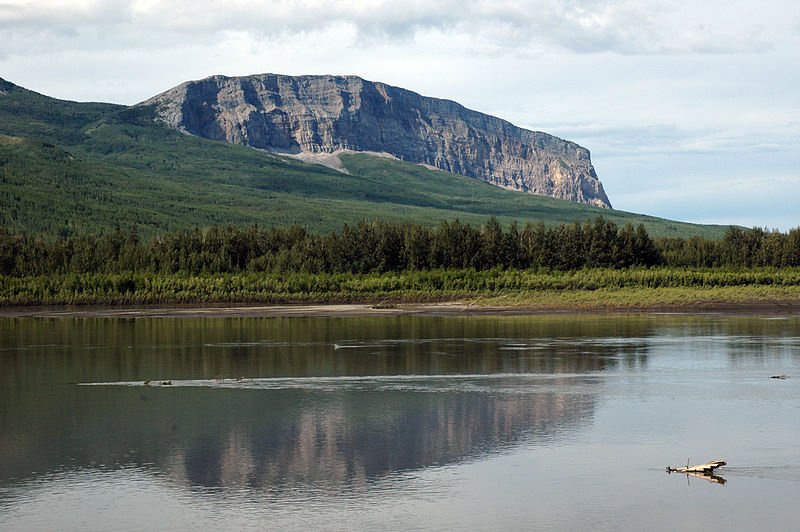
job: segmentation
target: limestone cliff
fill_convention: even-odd
[[[504,120],[467,109],[455,102],[422,96],[410,91],[353,76],[292,76],[265,74],[243,77],[215,76],[182,84],[143,103],[156,105],[158,121],[191,134],[268,150],[293,153],[332,153],[341,150],[385,152],[405,160],[480,179],[507,188],[604,207],[611,206],[591,163],[589,150],[548,134],[519,128]]]

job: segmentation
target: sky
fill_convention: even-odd
[[[0,0],[0,77],[27,88],[62,99],[135,104],[185,81],[214,75],[283,74],[352,74],[456,102],[522,126],[572,140],[591,150],[593,163],[614,208],[684,221],[786,230],[800,226],[800,5],[796,0],[342,0]]]

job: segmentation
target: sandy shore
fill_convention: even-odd
[[[368,304],[270,305],[236,305],[133,306],[118,307],[98,306],[46,307],[12,307],[0,308],[0,317],[58,318],[62,317],[77,318],[187,318],[210,317],[340,317],[413,315],[432,316],[577,314],[646,313],[714,314],[767,315],[800,316],[800,301],[735,303],[710,302],[692,306],[678,306],[662,305],[655,307],[590,307],[572,308],[552,306],[494,306],[478,305],[456,301],[444,303],[399,304],[388,306],[379,306]]]

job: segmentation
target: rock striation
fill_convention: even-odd
[[[264,74],[242,77],[213,76],[202,80],[186,82],[142,103],[156,107],[156,120],[186,133],[278,152],[300,154],[336,153],[343,150],[361,152],[385,152],[404,160],[479,179],[506,188],[609,208],[610,203],[591,163],[589,151],[574,143],[543,133],[520,128],[504,120],[468,109],[452,101],[422,96],[407,90],[353,76],[293,76]]]

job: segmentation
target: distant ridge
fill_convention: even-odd
[[[424,164],[366,153],[317,152],[342,164],[338,170],[276,153],[186,134],[164,124],[157,106],[127,106],[98,102],[78,102],[55,99],[2,79],[0,99],[0,231],[51,238],[132,230],[132,236],[146,238],[172,231],[224,225],[271,227],[299,226],[313,233],[337,231],[345,224],[357,224],[364,221],[420,224],[431,227],[453,219],[476,227],[494,216],[505,226],[540,222],[549,227],[594,219],[600,215],[617,225],[642,223],[651,236],[721,238],[727,227],[691,224],[547,197],[510,191],[478,179],[429,168]],[[586,149],[541,133],[525,132],[526,138],[550,139],[587,157],[582,163],[591,168]],[[437,101],[470,113],[452,102]],[[489,121],[514,127],[501,120],[487,117]],[[400,97],[387,89],[390,98]]]
[[[407,90],[353,76],[290,76],[273,74],[241,77],[214,76],[182,84],[139,104],[156,106],[157,121],[178,130],[198,136],[278,152],[300,154],[328,154],[344,151],[389,153],[400,159],[479,179],[506,188],[606,208],[611,204],[593,168],[588,150],[574,143],[543,133],[520,128],[504,120],[468,109],[452,101],[422,96]]]

